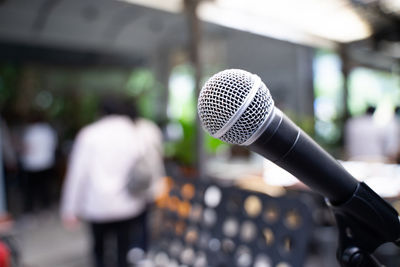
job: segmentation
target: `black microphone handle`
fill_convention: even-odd
[[[311,188],[329,199],[332,204],[340,204],[349,200],[355,191],[359,182],[349,173],[347,172],[341,164],[324,150],[313,140],[279,110],[276,107],[274,114],[265,130],[248,148],[268,159],[289,172]]]

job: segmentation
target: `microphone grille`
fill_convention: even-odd
[[[264,122],[270,113],[274,105],[272,98],[265,84],[261,82],[258,76],[243,70],[233,69],[229,69],[220,72],[212,76],[205,84],[201,90],[198,102],[198,113],[203,126],[211,135],[231,144],[242,144],[248,140]]]

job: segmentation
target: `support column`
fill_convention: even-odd
[[[163,87],[156,89],[161,89],[157,98],[157,119],[158,117],[157,123],[165,124],[167,121],[167,116],[168,96],[169,92],[168,91],[168,84],[170,72],[170,66],[169,57],[164,56],[170,54],[170,48],[164,45],[158,48],[156,52],[151,59],[151,67],[155,75],[157,82]]]
[[[339,53],[342,64],[341,69],[343,77],[343,104],[344,102],[343,109],[343,122],[344,122],[350,117],[348,105],[348,99],[349,83],[348,79],[351,69],[350,59],[349,58],[347,46],[345,44],[341,44],[339,49]]]
[[[187,16],[189,35],[189,56],[191,63],[194,68],[195,72],[195,77],[196,99],[199,94],[201,88],[202,66],[200,60],[201,29],[201,23],[197,15],[196,11],[199,4],[201,0],[184,0],[186,16]],[[197,115],[196,120],[196,131],[195,146],[194,153],[196,153],[196,162],[195,166],[197,170],[200,177],[204,177],[204,165],[205,161],[204,142],[204,132],[201,127],[199,119]]]
[[[297,113],[303,115],[310,118],[314,117],[314,103],[313,66],[313,58],[314,50],[311,48],[300,46],[296,47],[297,69],[298,82],[296,108]]]
[[[349,82],[348,78],[351,71],[351,64],[348,52],[348,48],[346,44],[341,44],[339,47],[339,53],[342,65],[341,68],[343,79],[343,93],[342,97],[343,105],[343,114],[341,117],[340,123],[342,127],[341,128],[341,133],[342,131],[340,142],[343,146],[344,142],[344,133],[345,127],[344,127],[346,122],[349,118],[350,116],[348,104],[348,103]]]

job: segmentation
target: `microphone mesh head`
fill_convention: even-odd
[[[241,144],[247,141],[262,125],[265,120],[271,112],[274,105],[272,98],[265,84],[261,82],[256,90],[257,91],[250,103],[244,111],[241,108],[252,89],[258,76],[242,70],[234,69],[230,69],[218,73],[212,76],[205,84],[201,90],[198,102],[198,113],[204,129],[212,135],[214,135],[230,121],[233,116],[240,115],[238,119],[223,135],[217,138],[228,143],[235,144]]]

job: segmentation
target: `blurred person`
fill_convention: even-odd
[[[8,127],[6,122],[0,117],[0,139],[2,155],[1,159],[2,158],[4,165],[4,190],[5,197],[4,197],[6,204],[8,210],[9,206],[10,200],[11,186],[15,182],[10,180],[15,180],[15,174],[17,170],[17,162],[16,151],[12,141],[11,135]]]
[[[1,143],[2,147],[3,159],[6,170],[15,170],[17,167],[17,162],[16,153],[12,140],[9,129],[6,122],[2,119],[0,117]]]
[[[139,247],[145,251],[147,247],[146,225],[147,205],[154,197],[157,192],[157,185],[164,173],[164,167],[162,157],[162,137],[161,132],[155,124],[147,120],[137,117],[133,107],[120,99],[113,97],[107,97],[101,104],[102,116],[99,120],[83,128],[77,135],[70,158],[66,179],[63,189],[61,212],[64,224],[68,228],[75,228],[80,219],[87,222],[90,227],[93,244],[94,267],[113,266],[123,267],[127,266],[127,251],[134,246]],[[143,152],[146,152],[146,160],[152,165],[148,170],[151,174],[151,185],[149,189],[141,194],[133,195],[128,191],[128,174],[134,162],[138,161]],[[118,263],[110,263],[109,253],[111,249]],[[108,246],[111,240],[116,240],[117,244],[112,247]]]
[[[385,138],[383,128],[378,125],[374,119],[373,116],[376,109],[374,106],[368,106],[364,115],[352,118],[347,121],[345,127],[345,147],[347,158],[348,160],[363,161],[373,161],[384,162],[388,160],[388,156],[386,150]]]
[[[51,203],[51,185],[55,174],[54,170],[55,164],[55,157],[58,141],[56,130],[44,119],[44,114],[37,112],[32,112],[29,118],[29,122],[23,127],[20,143],[20,163],[22,171],[23,180],[24,208],[24,212],[32,212],[37,210],[49,208]]]
[[[385,128],[386,141],[385,146],[386,152],[390,158],[391,163],[400,163],[400,106],[396,106],[394,110],[394,113],[392,118],[389,122]]]

